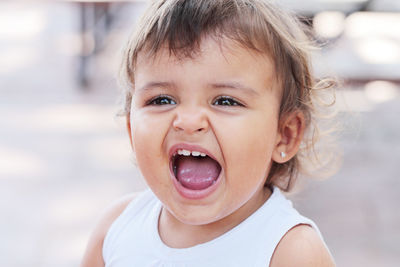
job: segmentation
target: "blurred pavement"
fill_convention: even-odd
[[[92,82],[89,88],[82,90],[76,83],[79,51],[78,19],[79,13],[76,5],[65,3],[17,3],[8,1],[0,3],[0,246],[1,266],[13,267],[32,266],[48,267],[77,266],[84,250],[90,232],[103,208],[118,197],[130,192],[143,190],[146,186],[132,163],[129,141],[124,128],[124,119],[116,117],[119,95],[114,76],[118,61],[118,51],[127,34],[127,25],[132,25],[143,5],[125,6],[107,39],[105,49],[89,63],[89,71]],[[339,91],[338,103],[342,111],[340,115],[345,126],[340,143],[344,151],[343,166],[338,173],[326,181],[309,183],[303,191],[293,197],[299,210],[318,224],[339,266],[364,267],[378,266],[383,267],[398,266],[400,259],[400,214],[398,210],[400,182],[398,178],[400,153],[400,88],[398,83],[378,80],[400,81],[400,36],[393,30],[381,31],[378,26],[388,24],[371,24],[368,31],[356,26],[378,18],[369,12],[364,17],[357,13],[345,21],[342,36],[316,56],[315,67],[321,73],[332,72],[351,79],[368,80],[367,84],[360,83]],[[389,15],[392,29],[398,29],[399,13]]]

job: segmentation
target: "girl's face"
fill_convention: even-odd
[[[280,94],[272,61],[269,57],[251,52],[226,39],[222,46],[210,38],[202,41],[200,53],[194,58],[178,59],[165,50],[160,51],[155,58],[147,57],[145,53],[139,54],[135,72],[134,90],[130,121],[132,139],[138,165],[149,186],[163,204],[166,212],[182,223],[193,225],[203,225],[231,218],[241,221],[246,218],[266,200],[270,193],[264,186],[279,139],[278,126],[278,118]]]

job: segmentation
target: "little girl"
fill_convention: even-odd
[[[313,151],[312,139],[306,138],[315,116],[314,94],[318,86],[310,71],[307,37],[295,19],[265,0],[160,0],[152,2],[126,47],[120,75],[126,86],[126,103],[125,112],[130,140],[140,169],[150,189],[136,197],[126,196],[108,210],[91,237],[82,266],[132,267],[161,266],[181,267],[212,266],[335,266],[315,223],[299,214],[281,192],[291,190],[297,172],[304,169],[307,151]]]

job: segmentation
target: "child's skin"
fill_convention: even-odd
[[[192,58],[178,59],[165,48],[152,57],[147,56],[145,52],[139,52],[134,75],[134,88],[131,113],[127,120],[128,129],[139,167],[150,188],[164,204],[159,221],[159,229],[160,237],[167,246],[178,248],[184,248],[209,241],[232,229],[258,209],[271,196],[271,190],[264,185],[273,161],[280,163],[287,161],[297,153],[303,134],[305,125],[303,113],[299,112],[285,115],[279,120],[279,112],[282,90],[275,71],[273,60],[268,56],[249,50],[229,40],[216,40],[207,36],[202,40],[199,53]],[[181,148],[189,150],[205,151],[217,160],[221,167],[221,172],[217,181],[212,187],[211,193],[197,195],[187,194],[177,187],[170,165],[171,156],[176,150]],[[270,266],[334,266],[332,259],[316,232],[309,226],[301,225],[292,229],[283,237],[274,254]],[[101,254],[102,243],[109,226],[122,211],[132,198],[127,198],[118,203],[109,210],[92,237],[82,266],[104,266]],[[281,152],[285,153],[286,157],[281,157]]]

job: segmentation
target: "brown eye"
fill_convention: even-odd
[[[226,106],[244,106],[240,102],[236,100],[231,97],[223,96],[219,97],[213,102],[213,105]]]
[[[158,96],[154,98],[147,102],[147,105],[175,105],[176,103],[171,97],[167,96]]]

